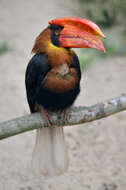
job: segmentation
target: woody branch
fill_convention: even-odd
[[[126,110],[126,94],[122,94],[122,95],[116,98],[110,99],[104,102],[98,103],[89,107],[73,107],[70,109],[69,116],[69,120],[67,123],[63,123],[62,121],[61,114],[59,113],[51,113],[52,123],[52,128],[53,126],[53,125],[58,126],[64,126],[71,125],[82,124],[103,118],[122,111]],[[7,121],[0,123],[0,140],[7,138],[11,136],[25,132],[43,127],[45,127],[45,124],[41,114],[39,113],[36,113],[32,114],[17,118]]]

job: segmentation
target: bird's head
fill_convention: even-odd
[[[88,20],[83,19],[83,18],[66,17],[64,18],[60,18],[54,19],[48,22],[50,24],[37,38],[34,46],[32,51],[34,52],[38,52],[38,53],[42,52],[44,47],[49,45],[50,42],[53,46],[67,48],[93,48],[101,51],[105,53],[106,52],[102,42],[98,37],[99,36],[103,38],[105,38],[104,34],[102,32],[98,26],[93,22]]]

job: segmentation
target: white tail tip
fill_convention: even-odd
[[[63,174],[67,169],[68,167],[68,156],[65,141],[64,136],[63,127],[50,127],[52,128],[47,127],[46,128],[42,128],[37,130],[36,141],[33,154],[32,163],[33,172],[38,175],[51,176],[55,176]]]

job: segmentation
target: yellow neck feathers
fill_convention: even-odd
[[[48,58],[48,60],[49,64],[53,67],[60,64],[67,63],[69,65],[70,65],[72,60],[73,52],[72,50],[61,47],[58,47],[53,44],[51,40],[51,30],[48,28],[46,29],[42,32],[40,34],[36,39],[34,46],[32,50],[33,53],[43,53],[47,54]]]

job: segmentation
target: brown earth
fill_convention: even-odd
[[[66,139],[68,146],[70,158],[70,166],[68,172],[61,176],[47,179],[43,178],[37,178],[31,174],[30,163],[34,143],[35,133],[34,131],[12,137],[0,142],[0,190],[48,190],[46,189],[61,190],[114,190],[114,184],[116,184],[118,190],[126,190],[126,143],[126,121],[125,112],[122,112],[113,116],[87,124],[76,127],[65,127]],[[0,56],[0,122],[6,120],[27,114],[29,111],[25,95],[24,78],[25,70],[28,62],[31,56],[30,52],[35,38],[45,26],[46,28],[48,20],[49,20],[58,16],[75,16],[69,10],[59,6],[59,1],[47,1],[39,0],[35,1],[15,0],[10,1],[4,0],[0,0],[0,34],[2,39],[7,39],[13,48],[12,51]],[[81,93],[76,102],[76,105],[91,105],[109,98],[118,96],[122,93],[126,92],[126,65],[124,57],[111,57],[111,59],[102,59],[99,61],[95,61],[89,69],[85,70],[81,84]]]

